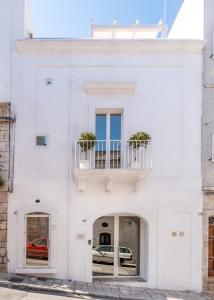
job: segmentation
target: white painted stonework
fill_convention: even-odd
[[[201,149],[200,129],[202,86],[202,54],[203,42],[199,40],[171,40],[167,39],[133,40],[50,40],[25,39],[24,34],[11,37],[12,48],[4,49],[0,44],[0,50],[6,54],[10,50],[11,74],[5,65],[0,71],[0,83],[4,89],[0,99],[8,98],[11,102],[17,118],[15,138],[14,192],[9,195],[8,240],[9,271],[36,274],[48,274],[55,277],[92,282],[92,247],[89,242],[93,237],[93,223],[100,217],[110,215],[133,215],[141,218],[140,241],[140,276],[145,279],[144,286],[156,288],[202,290],[202,220],[201,165],[200,161]],[[99,170],[99,174],[93,171],[83,174],[75,165],[74,143],[83,131],[95,131],[95,112],[120,110],[122,114],[122,140],[126,142],[133,133],[143,130],[152,136],[152,169],[147,173],[128,172],[125,167],[120,170],[118,175],[112,170]],[[50,265],[46,268],[27,268],[24,263],[25,239],[24,215],[31,212],[50,213]],[[36,135],[48,135],[48,147],[37,147],[35,143]],[[111,187],[106,192],[106,172],[111,180],[107,182]],[[78,178],[84,186],[84,191],[79,191]],[[6,39],[7,34],[2,34],[1,39]],[[47,85],[47,78],[52,84]],[[34,203],[37,198],[41,203]]]
[[[204,3],[208,0],[183,0],[180,10],[177,15],[175,19],[174,23],[169,33],[168,37],[172,39],[203,39],[204,37]]]

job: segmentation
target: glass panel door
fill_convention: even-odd
[[[114,217],[108,216],[104,217],[102,217],[96,220],[93,226],[93,243],[92,258],[92,262],[93,276],[113,276],[114,274],[114,245],[111,243],[114,243]],[[102,243],[103,245],[100,244]],[[106,244],[109,243],[108,245]]]
[[[93,238],[92,261],[93,276],[112,276],[116,277],[121,276],[140,276],[140,218],[133,216],[120,216],[116,215],[114,216],[105,216],[96,220],[93,226]]]
[[[110,114],[110,168],[120,168],[121,166],[121,114]]]
[[[119,236],[118,259],[118,276],[137,276],[140,274],[139,269],[139,243],[140,225],[140,221],[138,217],[130,216],[119,216]]]

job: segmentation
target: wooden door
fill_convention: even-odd
[[[211,217],[209,220],[209,237],[208,254],[208,276],[214,276],[214,217]]]

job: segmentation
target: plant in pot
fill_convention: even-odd
[[[81,150],[84,154],[84,159],[82,160],[80,160],[80,169],[88,169],[90,166],[90,161],[86,158],[88,158],[88,151],[94,150],[92,149],[94,148],[96,141],[96,137],[94,133],[90,132],[83,132],[80,136],[79,140],[78,141],[79,147],[80,145]]]
[[[130,137],[128,141],[128,145],[131,150],[134,157],[133,161],[132,159],[131,167],[134,169],[139,169],[141,166],[141,162],[139,159],[138,150],[139,152],[140,148],[145,148],[147,147],[150,140],[151,140],[151,136],[148,133],[141,131],[134,134]]]

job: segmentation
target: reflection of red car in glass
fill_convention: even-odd
[[[27,243],[27,258],[33,258],[48,259],[48,241],[47,237],[42,237],[38,239],[35,239],[34,241]]]

